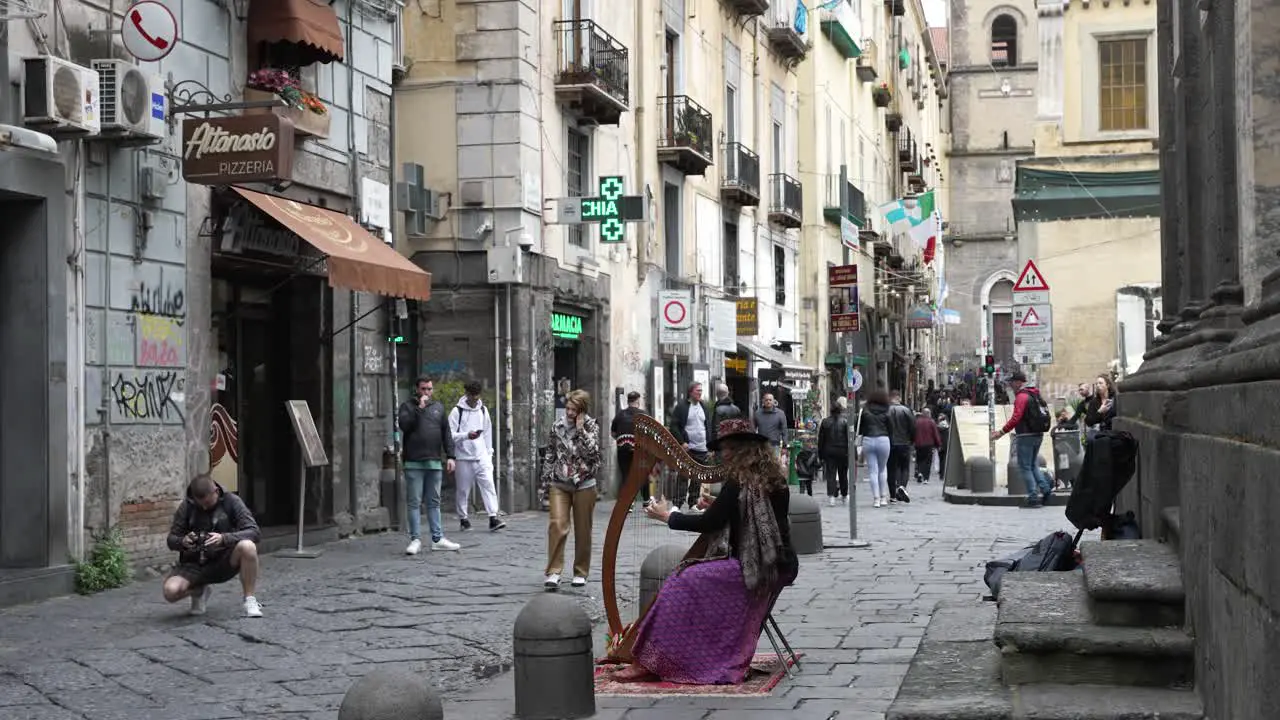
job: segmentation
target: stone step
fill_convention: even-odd
[[[1081,548],[1086,588],[1092,605],[1093,617],[1098,624],[1110,626],[1153,627],[1182,627],[1185,620],[1185,596],[1179,558],[1174,549],[1168,545],[1154,540],[1111,540],[1082,543]]]
[[[991,640],[996,622],[996,608],[987,604],[941,605],[934,613],[898,693],[886,716],[887,720],[1105,720],[1203,720],[1200,702],[1194,691],[1133,687],[1050,684],[1007,687],[1001,682],[1001,653]]]
[[[1194,678],[1194,641],[1182,628],[1103,626],[1093,620],[1082,572],[1016,572],[1005,575],[1000,594],[994,640],[1001,649],[1002,680],[1009,686],[1041,683],[1182,688],[1192,686]]]

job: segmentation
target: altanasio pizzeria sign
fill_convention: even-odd
[[[207,185],[226,185],[291,179],[295,144],[293,122],[272,112],[239,116],[215,118],[192,118],[184,120],[182,137],[183,177],[189,183]]]

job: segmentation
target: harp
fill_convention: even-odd
[[[624,660],[628,659],[631,639],[627,629],[635,626],[649,608],[640,606],[638,581],[640,565],[650,550],[663,543],[683,541],[690,534],[670,530],[663,524],[650,519],[642,512],[634,512],[641,489],[655,477],[661,487],[653,494],[678,498],[690,485],[722,483],[725,479],[722,469],[700,464],[691,457],[676,438],[657,419],[643,415],[635,418],[635,443],[631,468],[619,492],[605,533],[601,564],[603,600],[611,638],[617,638],[615,646],[610,648],[609,656]],[[695,541],[684,558],[703,557],[712,538],[703,534]]]

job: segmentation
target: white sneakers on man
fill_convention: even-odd
[[[558,574],[553,573],[546,576],[543,587],[550,591],[558,589],[562,577]]]
[[[585,577],[581,576],[575,576],[572,581],[571,585],[576,588],[580,588],[585,586],[587,582]]]
[[[243,605],[244,616],[247,618],[261,618],[263,615],[261,605],[254,596],[249,596],[244,598]]]
[[[212,591],[212,585],[206,585],[200,593],[191,596],[191,600],[189,614],[193,616],[202,616],[206,614],[207,610],[207,603]]]
[[[431,548],[434,551],[456,551],[460,550],[460,545],[451,541],[446,538],[441,538],[440,540],[432,543]]]
[[[412,539],[405,550],[405,554],[410,555],[415,555],[420,552],[422,544],[419,539]]]

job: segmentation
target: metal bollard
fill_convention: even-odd
[[[807,495],[791,494],[788,513],[793,550],[799,555],[822,553],[824,546],[820,505],[815,499]]]
[[[528,602],[516,618],[513,639],[515,703],[515,715],[522,720],[569,720],[595,715],[594,676],[594,658],[592,652],[592,626],[589,618],[572,597],[556,594],[542,594]]]
[[[338,720],[443,720],[444,714],[442,702],[437,692],[419,675],[402,669],[388,668],[373,671],[354,682],[345,695],[338,713]]]
[[[641,565],[639,587],[640,608],[647,608],[656,596],[667,578],[683,560],[689,549],[685,546],[674,544],[665,544],[659,546],[648,553]]]

